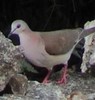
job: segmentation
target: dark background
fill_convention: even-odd
[[[8,32],[7,30],[9,29],[12,22],[13,21],[17,19],[22,19],[26,21],[29,25],[32,30],[41,31],[53,30],[67,28],[83,27],[84,23],[89,20],[94,20],[95,18],[95,0],[1,0],[0,3],[0,29],[5,35],[9,33]]]

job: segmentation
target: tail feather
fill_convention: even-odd
[[[81,30],[83,31],[80,33],[79,40],[83,39],[85,37],[94,33],[95,31],[95,27],[88,29]]]

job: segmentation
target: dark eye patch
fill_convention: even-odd
[[[18,23],[17,28],[20,28],[22,26],[19,24]]]

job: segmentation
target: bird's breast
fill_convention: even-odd
[[[44,67],[52,66],[48,60],[48,54],[46,53],[43,45],[39,44],[37,45],[36,43],[35,45],[31,43],[27,43],[27,45],[23,44],[21,46],[23,50],[23,53],[26,59],[33,64],[37,66]]]

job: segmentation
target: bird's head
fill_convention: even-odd
[[[13,22],[11,26],[11,31],[8,36],[8,38],[13,34],[17,34],[18,35],[23,32],[27,27],[28,29],[28,25],[26,24],[27,23],[22,20],[17,20],[13,21]]]

